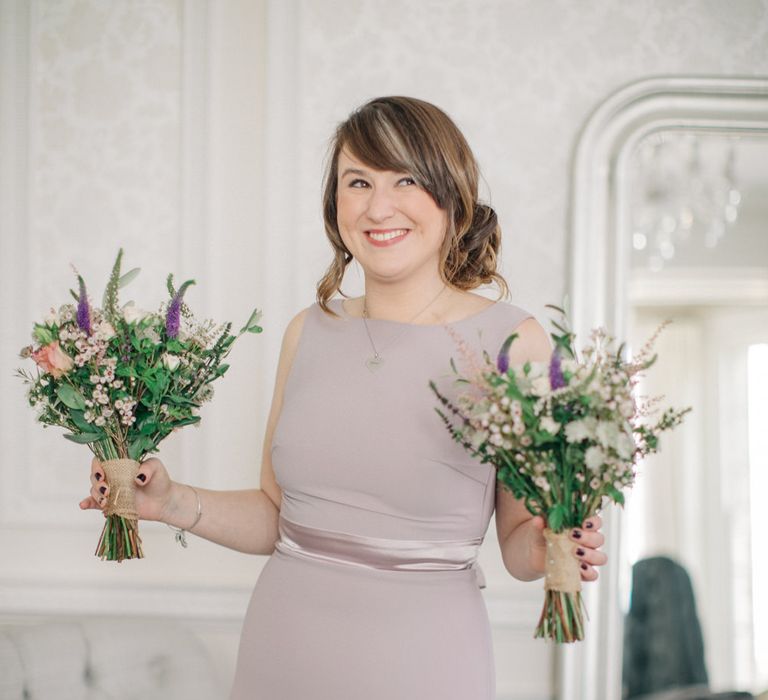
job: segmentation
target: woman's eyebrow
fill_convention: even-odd
[[[364,176],[368,173],[360,169],[354,168],[346,168],[341,174],[342,178],[349,174],[359,175]]]

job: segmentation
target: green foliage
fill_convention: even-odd
[[[42,346],[52,343],[56,338],[53,332],[46,325],[36,323],[34,324],[33,333],[34,339]]]
[[[62,383],[57,388],[56,392],[60,400],[69,408],[83,411],[86,406],[84,397],[80,392],[71,385]]]
[[[109,280],[105,290],[102,305],[104,313],[108,321],[114,325],[117,323],[118,311],[117,313],[118,294],[117,292],[120,279],[120,268],[123,252],[123,248],[120,248],[113,266]]]

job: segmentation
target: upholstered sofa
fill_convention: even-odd
[[[93,619],[25,624],[0,625],[0,700],[219,700],[226,697],[211,660],[200,641],[180,624],[172,621],[142,620],[115,617],[107,619]]]

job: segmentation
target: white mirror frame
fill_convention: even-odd
[[[653,132],[672,129],[768,133],[768,78],[734,77],[666,76],[640,80],[620,89],[598,106],[579,134],[573,156],[571,177],[569,270],[570,320],[579,345],[585,343],[591,329],[603,325],[617,338],[626,338],[629,250],[623,198],[627,162],[639,142]],[[559,647],[556,652],[556,697],[560,700],[620,700],[623,632],[621,590],[624,561],[620,547],[622,510],[612,507],[603,514],[609,564],[601,568],[599,583],[586,587],[585,600],[589,617],[585,641]]]

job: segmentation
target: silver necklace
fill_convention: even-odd
[[[370,332],[367,321],[368,316],[366,299],[364,296],[363,303],[363,312],[362,317],[366,332],[374,354],[370,356],[365,360],[366,367],[373,373],[383,365],[384,359],[376,347]],[[408,330],[413,321],[426,311],[433,304],[434,304],[447,287],[443,286],[436,296],[422,309],[406,323],[404,328],[389,344],[390,347]]]

